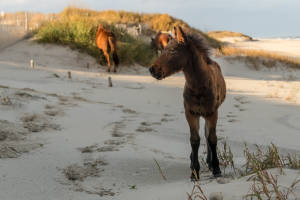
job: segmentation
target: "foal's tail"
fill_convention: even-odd
[[[112,36],[110,36],[109,35],[108,40],[110,47],[110,49],[112,53],[113,61],[114,61],[116,68],[119,64],[119,59],[117,54],[116,45],[116,38]]]

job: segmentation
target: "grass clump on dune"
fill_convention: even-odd
[[[173,27],[178,25],[192,29],[202,35],[207,39],[209,39],[209,42],[213,41],[215,43],[211,43],[211,46],[215,48],[214,44],[220,46],[221,44],[220,42],[212,38],[205,33],[189,26],[187,23],[182,20],[173,17],[167,14],[152,13],[142,13],[122,11],[108,10],[103,11],[99,11],[87,9],[72,7],[67,7],[58,15],[71,18],[76,17],[88,17],[97,21],[101,21],[106,22],[110,24],[121,24],[134,25],[143,24],[148,26],[148,28],[152,29],[157,32],[160,31],[170,31]]]
[[[150,43],[137,37],[133,37],[127,33],[124,29],[115,27],[115,24],[137,25],[142,24],[148,27],[147,29],[143,30],[143,34],[149,36],[159,31],[170,31],[174,26],[179,25],[189,28],[203,36],[213,48],[221,48],[221,43],[198,30],[190,27],[183,21],[172,17],[166,14],[142,14],[133,12],[106,10],[108,11],[98,11],[86,9],[70,7],[68,7],[55,16],[52,21],[46,22],[38,29],[37,34],[38,41],[45,43],[53,43],[65,45],[75,48],[87,53],[96,58],[99,58],[99,52],[96,46],[95,39],[96,31],[99,24],[102,24],[110,30],[117,36],[118,44],[118,54],[120,58],[120,63],[124,65],[136,63],[145,66],[149,65],[156,59],[156,52],[151,48]],[[102,65],[106,62],[103,55],[100,58]]]
[[[188,28],[204,37],[213,48],[221,48],[222,43],[212,38],[200,31],[191,27],[183,21],[172,17],[166,14],[142,14],[133,12],[106,10],[108,11],[98,11],[72,7],[68,7],[55,16],[51,21],[43,23],[43,24],[37,31],[36,35],[39,42],[48,43],[52,43],[70,46],[72,48],[78,49],[98,59],[99,59],[99,51],[96,45],[95,38],[98,25],[102,24],[116,35],[118,43],[117,44],[117,49],[121,65],[139,64],[145,66],[149,66],[157,57],[155,50],[151,48],[150,43],[138,37],[134,37],[128,34],[126,30],[116,27],[115,24],[137,25],[142,24],[148,27],[147,29],[143,30],[143,34],[149,36],[159,31],[170,31],[174,26],[179,25]],[[101,52],[100,63],[104,65],[107,62]]]
[[[229,167],[234,170],[235,178],[239,178],[247,176],[247,181],[254,181],[250,184],[250,188],[248,193],[244,195],[242,199],[248,200],[253,199],[272,199],[283,200],[294,199],[296,198],[295,191],[299,189],[300,180],[298,176],[287,186],[280,185],[279,179],[279,175],[285,175],[284,169],[289,169],[300,170],[300,157],[296,154],[280,154],[278,147],[272,144],[263,148],[263,147],[256,145],[255,146],[254,150],[250,151],[246,143],[244,149],[245,163],[241,168],[236,168],[234,164],[234,160],[232,152],[226,141],[223,142],[223,148],[218,149],[218,156],[220,160],[220,166],[224,168],[223,176],[230,177],[228,173],[225,173],[225,169]],[[194,184],[191,193],[187,193],[187,200],[194,200],[223,199],[223,194],[220,192],[212,192],[207,198],[207,191],[203,190],[201,181],[197,180]],[[240,172],[237,175],[235,172]]]
[[[99,50],[96,45],[95,39],[97,28],[100,23],[102,24],[110,30],[114,32],[118,40],[117,49],[121,64],[131,64],[136,63],[145,66],[150,65],[156,56],[155,51],[151,49],[150,45],[140,39],[134,38],[126,33],[125,31],[114,26],[101,21],[93,20],[89,19],[89,17],[62,17],[58,19],[47,23],[46,23],[41,26],[37,32],[37,38],[39,42],[46,43],[52,43],[70,46],[72,48],[78,49],[98,59],[99,59]],[[105,58],[101,53],[100,60],[101,64],[105,64]]]
[[[68,7],[62,11],[59,15],[62,16],[72,18],[77,16],[82,17],[88,17],[93,20],[106,22],[110,24],[119,24],[134,25],[143,24],[148,26],[148,27],[156,32],[163,31],[170,31],[175,26],[179,25],[188,28],[201,35],[206,39],[211,47],[216,48],[221,48],[223,43],[217,40],[205,33],[199,30],[189,26],[187,23],[182,20],[173,17],[167,14],[152,13],[142,13],[122,11],[107,10],[105,11],[98,11],[87,9],[72,7]]]

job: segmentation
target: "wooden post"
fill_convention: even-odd
[[[29,13],[25,12],[25,31],[28,32],[28,14]]]
[[[90,65],[88,61],[86,66],[88,70],[89,69],[89,65]]]
[[[108,80],[108,86],[111,87],[114,85],[112,83],[112,79],[109,75]]]
[[[32,58],[30,61],[30,66],[33,70],[34,68],[34,62]]]
[[[68,71],[68,78],[71,79],[72,79],[71,73],[72,72]]]

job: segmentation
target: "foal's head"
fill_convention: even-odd
[[[152,65],[149,70],[152,76],[157,79],[160,80],[173,74],[183,69],[183,68],[189,61],[188,62],[189,52],[189,47],[186,35],[184,33],[181,27],[174,27],[175,37],[168,43],[166,47],[163,51],[162,53]]]

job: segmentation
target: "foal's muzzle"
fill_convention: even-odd
[[[154,66],[153,66],[149,68],[149,70],[152,76],[157,79],[159,80],[163,79],[162,72],[160,71],[156,71]]]

